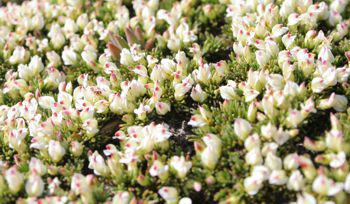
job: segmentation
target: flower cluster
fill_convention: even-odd
[[[151,203],[185,204],[198,203],[347,203],[350,198],[350,126],[349,89],[350,63],[350,0],[323,1],[301,0],[183,0],[179,1],[139,0],[126,1],[116,0],[100,1],[78,0],[32,0],[19,3],[6,2],[0,10],[0,203]]]

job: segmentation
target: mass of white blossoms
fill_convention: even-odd
[[[10,1],[0,2],[0,203],[39,203],[58,204],[69,203],[144,204],[161,203],[174,204],[211,203],[251,203],[344,204],[350,202],[350,100],[350,0],[103,0],[46,0]]]

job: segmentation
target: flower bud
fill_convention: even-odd
[[[52,160],[57,163],[58,162],[62,159],[65,154],[65,150],[61,145],[59,141],[51,140],[50,141],[48,147],[48,152]]]
[[[70,150],[75,157],[79,157],[83,152],[84,146],[80,143],[77,141],[72,141],[70,146]]]
[[[35,15],[32,19],[32,25],[34,30],[40,30],[44,27],[45,23],[44,17],[39,13]]]
[[[331,65],[331,64],[334,60],[334,57],[331,51],[331,50],[330,46],[325,44],[325,45],[322,46],[318,54],[318,59],[322,64]]]
[[[47,170],[46,166],[38,159],[34,157],[32,157],[29,164],[29,168],[31,172],[34,172],[40,176],[42,176],[46,174]]]
[[[62,53],[62,58],[64,62],[65,65],[74,65],[78,63],[78,55],[71,49],[64,49],[64,51]]]
[[[290,110],[287,117],[286,122],[288,127],[294,127],[294,128],[298,126],[303,120],[304,118],[301,112],[302,111],[300,111],[293,109],[294,110]]]
[[[331,149],[337,151],[341,151],[343,147],[344,137],[342,132],[338,130],[331,130],[331,131],[326,133],[326,146]]]
[[[247,114],[247,118],[250,122],[254,122],[256,118],[257,111],[257,107],[255,102],[254,102],[250,103],[250,104],[248,108]]]
[[[44,189],[44,183],[41,177],[35,173],[32,173],[29,177],[26,183],[25,188],[28,195],[28,196],[33,197],[37,197],[41,195],[43,193]]]
[[[24,175],[18,171],[16,166],[14,166],[7,170],[6,170],[5,174],[5,178],[9,188],[12,193],[16,193],[20,191],[22,187],[22,185],[24,181]]]
[[[49,51],[51,52],[47,52],[46,55],[46,56],[49,61],[50,62],[46,65],[49,67],[56,67],[60,65],[61,65],[61,59],[59,55],[54,51]]]
[[[256,60],[260,68],[264,68],[269,61],[270,59],[270,57],[268,53],[264,51],[260,50],[258,52],[257,50],[255,54]]]

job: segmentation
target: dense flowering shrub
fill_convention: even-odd
[[[350,107],[348,103],[350,96],[349,76],[350,72],[350,0],[180,0],[31,0],[20,2],[2,1],[0,13],[0,203],[166,203],[170,204],[213,203],[270,203],[325,204],[350,202]]]

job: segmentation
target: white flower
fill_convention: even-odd
[[[271,86],[273,90],[282,90],[284,86],[284,80],[282,75],[278,74],[270,74],[267,79],[267,83]]]
[[[343,184],[341,183],[335,183],[332,179],[328,178],[324,175],[320,174],[322,175],[317,176],[312,185],[312,190],[317,193],[321,195],[332,196],[333,196],[340,192],[343,188]]]
[[[253,149],[254,148],[260,148],[260,139],[258,134],[254,134],[245,139],[244,144],[245,147],[248,151]]]
[[[251,103],[250,104],[247,111],[247,118],[250,122],[254,122],[256,118],[257,111],[257,107],[256,103],[253,102]]]
[[[96,151],[90,156],[89,157],[89,168],[94,170],[94,172],[96,175],[107,176],[110,172],[108,167],[105,162],[105,161],[101,155]]]
[[[292,36],[294,35],[291,35],[291,33],[289,33],[285,34],[282,38],[282,41],[285,46],[287,49],[291,49],[294,45],[295,39],[296,39],[296,35]]]
[[[216,135],[212,134],[208,134],[202,138],[206,146],[202,152],[200,154],[202,165],[212,170],[213,169],[214,169],[220,157],[221,153],[221,149],[222,143],[220,139]]]
[[[331,154],[331,158],[330,165],[332,168],[338,168],[342,166],[346,161],[346,155],[344,151],[342,151],[337,154]]]
[[[348,193],[350,193],[350,174],[348,174],[345,180],[344,185],[344,190]]]
[[[208,124],[208,122],[204,117],[203,119],[202,115],[196,114],[194,115],[193,115],[188,123],[188,125],[190,125],[194,127],[202,127]]]
[[[285,157],[283,163],[284,168],[288,170],[293,170],[298,168],[299,166],[299,158],[298,154],[294,153],[292,154],[290,154]]]
[[[179,178],[184,179],[186,175],[189,170],[192,166],[192,163],[190,161],[186,161],[184,156],[178,157],[180,156],[173,156],[170,161],[170,165],[176,172]]]
[[[85,133],[89,136],[93,136],[97,133],[98,133],[99,129],[98,131],[98,124],[97,120],[92,118],[93,119],[89,119],[85,120],[82,126],[82,128],[87,132]]]
[[[86,177],[83,175],[79,173],[74,173],[74,175],[72,177],[71,186],[70,186],[72,191],[77,195],[84,195],[89,194],[91,193],[91,189],[89,183],[88,176]]]
[[[299,170],[294,170],[291,174],[288,180],[288,184],[287,185],[288,189],[291,189],[295,191],[300,191],[304,186],[305,182],[303,176]]]
[[[25,48],[21,46],[17,46],[13,52],[12,56],[9,58],[9,62],[12,64],[21,64],[19,63],[25,64],[29,59],[30,54],[29,53]]]
[[[259,190],[263,187],[263,180],[259,177],[261,176],[252,176],[245,179],[244,180],[244,186],[245,190],[249,195],[253,195],[257,194]]]
[[[319,77],[314,77],[311,83],[312,92],[313,91],[315,93],[320,93],[328,86],[323,78]]]
[[[261,153],[260,148],[256,147],[257,148],[254,148],[248,152],[245,156],[245,160],[248,165],[252,165],[253,166],[262,164],[263,160]]]
[[[185,198],[181,198],[179,202],[179,204],[192,204],[192,200],[188,197],[183,197]]]
[[[228,80],[228,82],[226,86],[222,86],[218,89],[220,89],[220,94],[222,98],[228,100],[237,99],[238,97],[237,93],[236,92],[236,88],[237,86],[235,82],[231,80]]]
[[[281,170],[282,168],[282,162],[281,158],[280,158],[274,154],[273,153],[269,153],[266,155],[265,162],[265,166],[269,167],[272,170]]]
[[[277,128],[271,123],[269,123],[266,125],[261,126],[261,134],[265,139],[270,140],[275,137],[276,134],[278,134],[277,132]]]
[[[291,127],[296,127],[302,122],[304,118],[301,112],[302,111],[300,111],[293,109],[294,110],[290,110],[287,117],[286,121],[288,126]]]
[[[78,55],[71,49],[64,49],[64,51],[62,53],[62,58],[64,62],[65,65],[74,65],[78,63]]]
[[[190,95],[193,100],[197,102],[203,102],[207,97],[207,96],[206,92],[202,90],[201,86],[198,83],[196,86],[192,88],[192,90],[191,95]]]
[[[288,27],[283,27],[283,25],[281,24],[277,24],[273,26],[272,31],[272,36],[273,38],[277,38],[281,36],[287,32],[288,32]]]
[[[36,55],[32,57],[30,62],[28,66],[29,70],[31,70],[31,71],[34,76],[39,74],[44,68],[44,66],[40,57]]]
[[[237,136],[242,140],[243,140],[248,136],[252,129],[252,128],[249,122],[244,119],[240,118],[237,118],[234,123],[234,131]]]
[[[298,194],[297,197],[297,202],[295,203],[300,204],[317,204],[317,202],[314,196],[308,193],[304,192],[302,194]]]
[[[158,115],[164,115],[170,111],[171,109],[170,105],[168,103],[164,102],[156,102],[155,107],[156,111]]]
[[[255,177],[261,177],[261,179],[265,181],[266,180],[270,177],[270,174],[271,172],[269,168],[263,165],[256,165],[255,167],[254,165],[251,175]]]
[[[37,30],[41,30],[44,27],[45,23],[44,17],[43,17],[41,13],[39,13],[35,15],[32,19],[32,23],[33,29]]]
[[[329,45],[323,45],[320,50],[318,54],[318,60],[320,60],[323,65],[331,65],[332,61],[333,63],[334,57],[332,53]]]
[[[175,93],[174,92],[175,99],[179,101],[183,99],[184,98],[186,93],[191,89],[193,84],[193,80],[192,80],[191,76],[189,76],[182,80],[182,83],[178,83],[174,85]]]
[[[126,191],[122,192],[124,191],[121,191],[117,192],[113,198],[112,203],[113,204],[129,204],[133,202],[134,200],[133,194]]]
[[[97,52],[94,47],[90,46],[86,46],[84,49],[84,50],[81,54],[82,59],[84,60],[86,64],[92,67],[96,67],[96,62],[95,62],[97,58]]]
[[[179,197],[178,198],[178,193],[176,189],[177,188],[165,186],[158,190],[159,195],[165,200],[167,204],[177,204]]]
[[[273,185],[283,185],[287,183],[288,179],[287,175],[286,177],[286,172],[283,170],[273,170],[270,175],[269,179],[269,183]]]
[[[157,176],[162,180],[166,180],[168,178],[169,172],[168,174],[169,168],[169,166],[168,165],[164,165],[161,161],[157,160],[155,160],[149,170],[150,175],[154,177]]]

